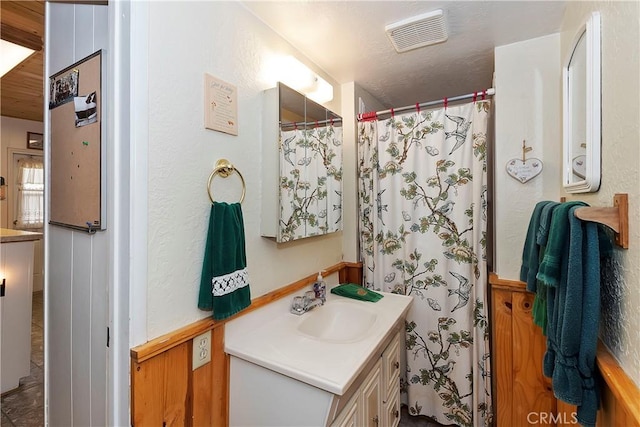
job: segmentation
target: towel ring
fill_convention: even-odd
[[[216,166],[209,176],[207,186],[207,190],[210,201],[214,204],[214,199],[211,190],[211,186],[213,179],[216,175],[220,175],[224,178],[226,178],[234,172],[236,172],[240,178],[242,183],[242,193],[240,198],[239,203],[242,203],[245,197],[246,187],[244,178],[238,169],[233,166],[227,159],[221,159],[216,162]]]

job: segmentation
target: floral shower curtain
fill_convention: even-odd
[[[492,418],[489,367],[486,249],[487,197],[486,148],[487,119],[490,107],[489,100],[440,109],[396,115],[386,120],[360,122],[358,130],[360,235],[366,287],[413,296],[414,300],[406,321],[407,372],[402,384],[411,414],[427,415],[442,423],[469,426],[489,425]]]
[[[334,124],[300,129],[296,127],[286,130],[282,129],[280,133],[280,224],[278,230],[282,242],[310,236],[331,233],[342,229],[341,203],[342,185],[342,127]]]

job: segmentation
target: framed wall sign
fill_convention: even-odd
[[[27,148],[30,149],[37,149],[42,150],[43,148],[43,134],[31,132],[27,132]]]

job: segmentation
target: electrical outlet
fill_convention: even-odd
[[[209,330],[193,339],[192,364],[192,371],[202,366],[211,361],[211,331]]]

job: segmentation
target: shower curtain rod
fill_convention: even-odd
[[[495,94],[495,88],[489,88],[484,91],[476,92],[464,95],[432,101],[422,103],[398,108],[385,110],[374,112],[367,112],[358,115],[357,119],[360,121],[374,120],[378,118],[378,116],[386,114],[392,114],[405,111],[436,105],[444,103],[446,108],[446,103],[458,101],[470,98],[475,98],[485,96],[491,96]]]
[[[281,127],[288,127],[288,126],[292,127],[303,126],[303,127],[324,125],[329,123],[333,124],[342,122],[342,118],[337,117],[331,119],[308,122],[300,121],[302,122],[280,122]]]

